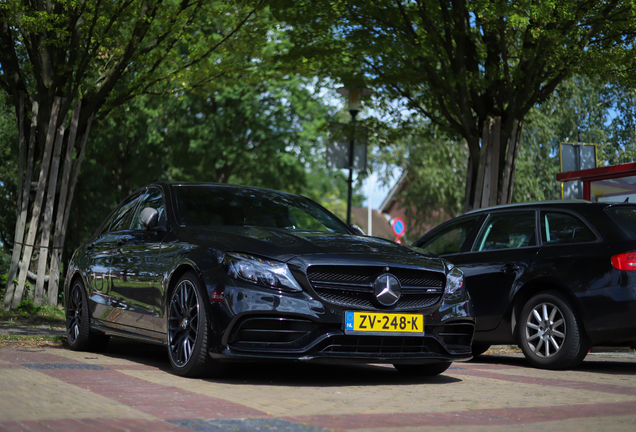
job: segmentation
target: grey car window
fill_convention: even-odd
[[[520,211],[518,212],[508,212],[491,214],[482,228],[477,240],[473,246],[473,251],[483,251],[524,247],[536,244],[535,227],[535,211]]]
[[[476,216],[457,221],[450,224],[439,233],[415,245],[427,251],[439,255],[451,254],[460,252],[462,246],[471,230],[480,218],[480,216]]]
[[[135,207],[139,200],[139,194],[131,197],[124,202],[117,211],[116,211],[111,215],[110,220],[105,226],[104,232],[115,232],[130,229],[130,226]]]
[[[583,221],[571,214],[559,212],[542,212],[541,217],[541,224],[542,240],[544,244],[565,244],[596,241],[596,235],[587,227]]]

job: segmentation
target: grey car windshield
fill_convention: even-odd
[[[271,191],[242,188],[187,185],[175,186],[179,223],[184,226],[193,227],[226,226],[250,226],[291,230],[319,231],[341,233],[349,233],[341,222],[306,198]]]

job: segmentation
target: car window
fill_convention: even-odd
[[[131,222],[135,207],[138,202],[140,194],[137,194],[126,199],[119,209],[110,216],[110,220],[105,226],[104,232],[112,232],[126,230],[130,229]]]
[[[156,188],[149,188],[142,198],[140,204],[137,208],[133,221],[132,229],[137,230],[142,230],[141,219],[141,213],[143,209],[150,207],[158,211],[159,215],[158,224],[161,226],[165,226],[166,219],[165,210],[165,206],[162,192]]]
[[[608,207],[606,211],[614,221],[618,223],[618,224],[626,235],[632,240],[636,240],[636,207],[622,206]]]
[[[587,242],[596,240],[596,236],[585,224],[582,220],[572,214],[559,212],[541,212],[541,224],[542,240],[544,244],[563,244]]]
[[[490,214],[482,228],[477,240],[473,246],[473,251],[482,251],[504,249],[524,247],[531,246],[536,244],[535,228],[535,211],[516,211]]]
[[[480,216],[476,216],[456,221],[449,224],[440,232],[430,238],[425,238],[414,245],[430,252],[439,255],[451,254],[460,252],[462,246],[471,230],[480,218]]]

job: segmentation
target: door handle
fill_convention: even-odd
[[[518,271],[521,268],[516,264],[512,263],[507,263],[499,270],[505,273],[510,273]]]
[[[124,236],[120,238],[117,243],[121,246],[128,242],[130,240],[130,236]]]

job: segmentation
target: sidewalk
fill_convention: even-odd
[[[352,431],[367,432],[505,432],[513,428],[519,432],[560,432],[633,431],[636,424],[636,358],[590,355],[581,367],[571,371],[547,371],[530,368],[520,354],[487,355],[478,362],[457,363],[441,376],[416,379],[405,377],[388,365],[324,365],[297,363],[240,364],[220,379],[185,379],[173,374],[164,348],[116,339],[105,353],[72,352],[60,346],[27,348],[7,347],[0,349],[0,393],[12,396],[0,398],[0,431],[101,431],[124,432],[138,431],[195,432],[239,431],[302,432]]]

